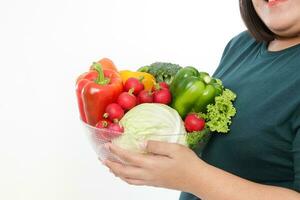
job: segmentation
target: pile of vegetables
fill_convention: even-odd
[[[209,137],[212,133],[228,133],[231,122],[231,118],[235,115],[236,111],[233,105],[236,95],[231,91],[223,86],[221,80],[211,77],[207,72],[199,72],[195,67],[182,67],[176,64],[159,62],[154,63],[150,65],[141,67],[136,71],[125,70],[119,71],[112,61],[108,58],[104,58],[99,61],[93,63],[88,72],[84,73],[77,78],[76,85],[76,91],[79,110],[82,121],[97,128],[102,129],[111,130],[111,135],[102,139],[108,139],[123,148],[138,152],[144,152],[140,144],[147,140],[151,139],[178,143],[189,147],[195,149],[203,143],[208,141]]]

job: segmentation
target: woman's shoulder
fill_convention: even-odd
[[[251,34],[247,31],[244,31],[235,36],[229,41],[227,45],[227,49],[234,47],[236,48],[238,47],[242,47],[249,46],[255,44],[257,44],[258,43]]]
[[[230,63],[236,61],[234,60],[239,60],[240,57],[244,55],[245,56],[249,56],[253,49],[257,49],[258,45],[260,45],[251,35],[248,31],[244,31],[234,36],[227,44],[223,52],[219,65],[214,73],[215,76],[220,70],[224,68],[224,65],[228,64],[227,67],[231,66],[231,64]]]
[[[232,40],[238,41],[242,40],[244,41],[248,41],[250,40],[255,41],[254,37],[252,37],[252,35],[248,32],[250,31],[246,30],[242,32],[233,37]]]
[[[251,35],[248,31],[244,31],[240,33],[232,38],[227,44],[224,50],[221,59],[221,63],[225,58],[229,57],[231,58],[240,56],[242,54],[245,52],[249,52],[250,51],[258,45],[260,45]]]

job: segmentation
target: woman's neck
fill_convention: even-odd
[[[289,38],[279,38],[275,39],[269,43],[268,48],[269,51],[278,51],[283,50],[290,47],[294,46],[298,44],[300,44],[300,35],[295,37]]]

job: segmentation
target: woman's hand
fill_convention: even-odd
[[[209,199],[213,200],[217,199],[230,200],[268,200],[270,199],[275,200],[279,199],[300,200],[300,194],[289,189],[273,186],[255,183],[239,177],[212,166],[199,159],[195,153],[188,148],[181,145],[155,141],[147,141],[146,149],[149,154],[143,154],[133,153],[120,148],[112,144],[108,143],[109,150],[128,164],[124,165],[119,163],[107,160],[103,162],[115,175],[130,184],[137,185],[144,185],[174,189],[191,193],[202,199]]]
[[[137,185],[146,185],[150,186],[161,187],[183,191],[189,192],[193,186],[190,185],[195,174],[199,172],[204,165],[204,162],[198,158],[194,152],[188,148],[182,145],[156,141],[148,141],[145,148],[149,154],[142,154],[130,152],[120,148],[108,142],[106,147],[114,154],[127,163],[125,166],[119,163],[108,160],[103,161],[103,164],[110,168],[111,172],[125,181],[130,184]]]

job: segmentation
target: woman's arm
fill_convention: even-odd
[[[195,178],[191,182],[191,191],[193,194],[206,200],[284,200],[300,200],[300,194],[292,190],[280,187],[272,186],[265,185],[252,182],[229,173],[225,171],[212,166],[205,163],[199,163],[198,169],[202,171],[202,173],[195,174]]]
[[[130,184],[137,185],[145,185],[173,189],[191,193],[202,199],[209,200],[283,200],[300,200],[300,194],[292,190],[279,187],[258,184],[247,180],[234,175],[212,166],[199,159],[195,153],[188,148],[181,145],[155,141],[148,141],[146,148],[148,152],[153,153],[145,155],[129,152],[114,145],[108,144],[107,148],[114,154],[119,157],[128,164],[124,165],[107,160],[103,162],[118,177]]]

